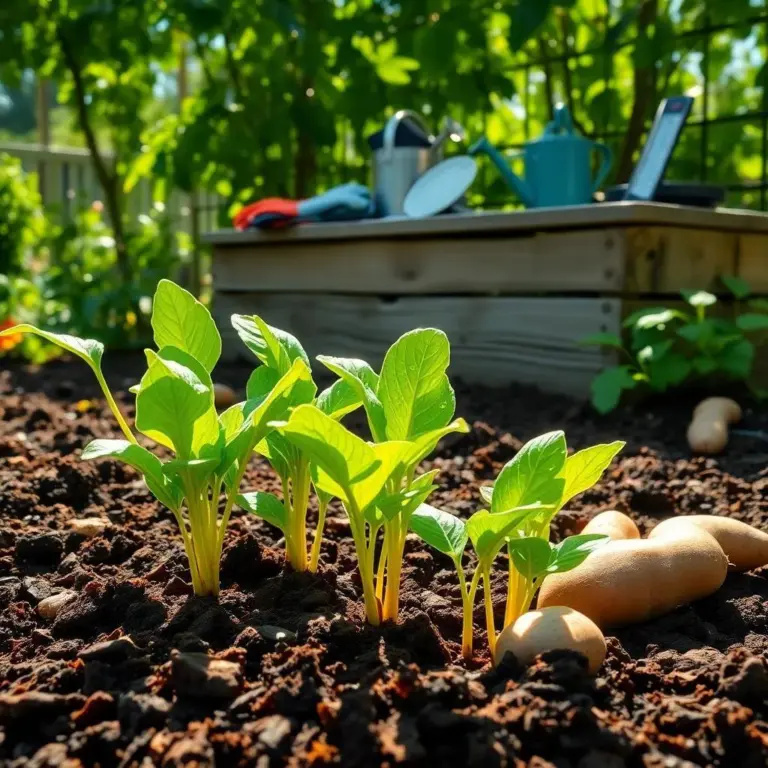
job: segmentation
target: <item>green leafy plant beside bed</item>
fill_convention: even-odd
[[[556,544],[550,543],[550,523],[559,510],[570,500],[593,486],[623,446],[622,442],[593,446],[568,456],[564,432],[558,431],[542,435],[528,442],[502,470],[493,486],[481,488],[481,495],[490,508],[478,511],[465,522],[445,511],[423,504],[411,515],[410,528],[429,545],[451,558],[457,570],[463,607],[462,653],[468,659],[473,653],[473,613],[476,594],[482,580],[488,641],[492,655],[497,638],[491,589],[491,572],[496,557],[506,547],[508,558],[508,584],[503,628],[513,623],[528,610],[535,593],[548,575],[569,570],[577,566],[597,547],[603,544],[607,537],[593,534],[571,536]],[[475,555],[474,572],[468,584],[462,560],[468,540],[472,543]]]
[[[749,287],[741,278],[724,277],[723,281],[736,300],[736,311],[732,320],[711,316],[718,301],[716,295],[703,291],[681,293],[689,308],[685,310],[661,307],[640,310],[626,319],[623,326],[629,331],[629,346],[614,334],[600,333],[583,339],[581,343],[619,350],[626,362],[603,371],[592,381],[592,403],[599,412],[606,413],[618,406],[623,392],[643,387],[655,392],[660,392],[698,380],[718,380],[746,382],[757,395],[762,393],[751,381],[756,347],[768,340],[768,300],[750,297]]]

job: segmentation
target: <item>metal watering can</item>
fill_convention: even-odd
[[[405,198],[412,185],[424,172],[443,159],[443,145],[448,138],[455,141],[463,139],[463,130],[459,124],[449,118],[445,119],[438,137],[432,136],[424,120],[416,113],[409,110],[400,110],[389,119],[380,135],[380,146],[378,146],[379,134],[370,137],[369,142],[373,149],[373,175],[374,193],[377,213],[382,216],[403,215],[403,206]],[[398,130],[404,122],[408,122],[407,143],[398,143]]]
[[[487,154],[502,175],[506,183],[518,196],[527,208],[589,204],[593,201],[593,196],[606,179],[612,164],[612,153],[606,145],[586,138],[575,133],[569,111],[565,105],[558,105],[555,109],[554,120],[547,125],[542,136],[526,144],[523,151],[510,157],[522,156],[525,164],[525,179],[520,178],[508,166],[507,159],[484,137],[469,149],[470,155]],[[602,157],[597,175],[592,179],[592,151],[598,151]]]

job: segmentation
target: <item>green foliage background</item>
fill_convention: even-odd
[[[700,96],[669,176],[753,187],[730,191],[730,205],[765,206],[766,78],[767,12],[764,0],[414,0],[401,3],[373,0],[6,0],[0,15],[0,79],[10,87],[21,87],[29,70],[54,82],[59,103],[67,108],[79,135],[97,160],[109,148],[117,153],[117,167],[101,167],[100,175],[109,212],[119,211],[126,181],[129,187],[144,174],[182,189],[214,189],[230,201],[274,194],[303,196],[348,180],[367,180],[367,138],[395,107],[422,110],[434,125],[446,113],[463,122],[471,139],[485,132],[493,142],[511,148],[540,133],[555,99],[569,102],[581,131],[610,142],[616,154],[615,180],[625,179],[661,95],[693,91]],[[485,168],[473,202],[492,206],[515,202],[490,168]],[[191,61],[182,109],[176,109],[176,74],[181,48],[187,49]],[[117,250],[125,238],[117,231]]]

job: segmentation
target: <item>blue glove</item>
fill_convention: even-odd
[[[370,218],[374,216],[374,204],[369,189],[361,184],[351,182],[332,189],[323,194],[298,202],[298,220],[303,221],[338,221]]]

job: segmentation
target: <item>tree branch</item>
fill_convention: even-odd
[[[117,254],[118,266],[124,279],[128,281],[130,277],[118,184],[119,178],[116,170],[111,172],[99,148],[88,110],[86,90],[81,69],[73,50],[61,29],[57,29],[57,36],[65,64],[73,79],[79,125],[84,135],[99,182],[104,192],[107,211],[112,224]]]

